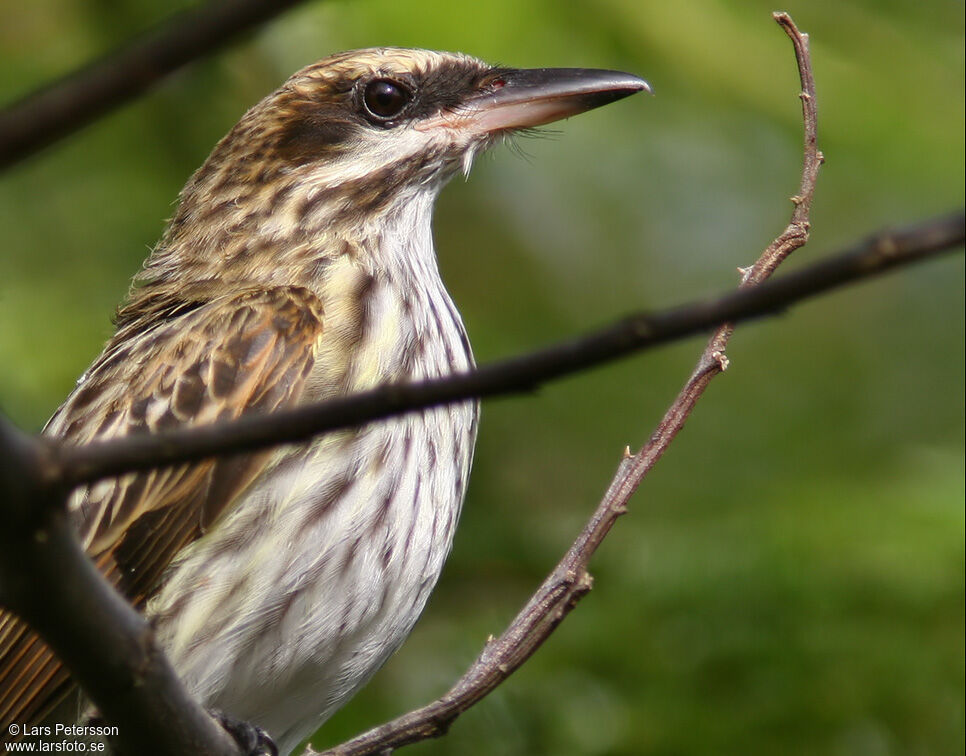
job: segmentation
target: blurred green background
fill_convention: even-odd
[[[731,369],[712,386],[688,426],[642,488],[593,563],[596,588],[527,666],[455,725],[447,739],[410,748],[417,754],[954,754],[964,747],[964,373],[963,258],[955,256],[811,302],[783,317],[741,328],[730,346]],[[445,192],[437,212],[437,245],[446,277],[482,363],[600,325],[630,310],[666,306],[734,287],[737,266],[749,263],[787,221],[801,161],[798,83],[791,45],[761,0],[453,2],[309,2],[236,45],[173,76],[150,94],[0,177],[0,407],[25,428],[39,429],[110,334],[109,316],[161,229],[181,185],[243,111],[299,67],[340,49],[385,44],[460,50],[506,65],[615,67],[648,77],[657,96],[636,97],[557,126],[545,139],[521,139],[526,159],[500,148]],[[450,563],[416,633],[366,690],[324,728],[316,743],[331,743],[437,696],[471,662],[489,633],[498,633],[565,548],[606,486],[625,444],[641,445],[692,367],[703,341],[698,339],[558,383],[528,397],[486,403],[472,486]],[[784,4],[812,40],[825,164],[814,205],[812,242],[787,265],[791,269],[879,227],[912,221],[964,203],[963,2],[808,0]],[[37,0],[0,6],[0,101],[10,101],[127,39],[186,3],[155,0]]]

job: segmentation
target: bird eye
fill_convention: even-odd
[[[399,114],[411,100],[411,94],[407,89],[393,81],[381,79],[369,82],[365,87],[363,94],[363,102],[368,112],[379,119],[389,119]]]

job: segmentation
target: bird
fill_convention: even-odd
[[[439,273],[431,226],[435,198],[451,176],[469,173],[476,156],[505,137],[586,111],[648,89],[645,80],[617,71],[566,68],[520,69],[490,65],[469,55],[400,48],[372,48],[336,54],[301,70],[243,115],[184,186],[174,214],[115,315],[115,333],[44,429],[45,435],[76,444],[221,421],[344,396],[389,383],[412,382],[471,371],[475,363],[464,325]],[[124,475],[79,488],[69,498],[69,515],[86,552],[109,581],[146,616],[184,685],[204,706],[261,729],[282,753],[289,753],[359,689],[404,641],[422,611],[450,549],[466,490],[478,425],[478,402],[466,400],[319,436],[308,442]],[[91,712],[66,670],[38,636],[13,615],[0,613],[0,722],[27,722]]]

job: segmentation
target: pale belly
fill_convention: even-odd
[[[156,619],[159,638],[185,684],[204,704],[265,727],[285,754],[345,702],[405,639],[422,610],[450,548],[468,478],[476,429],[477,404],[465,403],[389,420],[355,432],[326,435],[300,453],[289,448],[279,463],[249,488],[223,521],[187,549],[170,568],[161,592],[147,604],[146,613]]]

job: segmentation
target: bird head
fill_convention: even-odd
[[[246,113],[219,143],[182,192],[178,211],[138,280],[140,284],[194,280],[282,279],[287,262],[273,257],[281,247],[308,261],[322,236],[355,239],[371,238],[408,208],[421,208],[419,222],[428,229],[433,201],[446,180],[459,170],[468,172],[475,156],[503,135],[575,115],[649,88],[641,78],[615,71],[580,69],[518,69],[491,66],[467,55],[395,48],[376,48],[341,53],[304,68]]]
[[[649,88],[645,81],[621,72],[580,69],[515,69],[492,66],[466,55],[397,48],[376,48],[338,54],[297,72],[278,90],[248,112],[211,157],[216,166],[226,156],[234,178],[249,180],[261,178],[253,163],[275,171],[299,174],[315,186],[332,187],[360,181],[394,187],[433,185],[447,178],[457,166],[468,172],[474,156],[501,135],[565,118]]]

